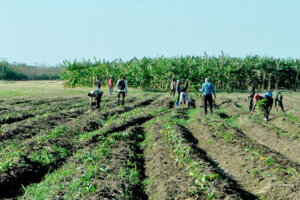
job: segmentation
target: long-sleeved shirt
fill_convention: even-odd
[[[98,95],[99,95],[104,92],[102,91],[101,90],[100,88],[96,88],[96,89],[90,92],[90,93],[94,95],[94,97],[98,97]]]
[[[123,80],[124,82],[125,87],[123,88],[125,89],[121,90],[119,89],[119,85],[120,81],[123,81],[121,80],[118,80],[115,90],[116,91],[120,92],[124,92],[127,93],[128,89],[127,81]]]
[[[208,95],[213,93],[215,95],[214,87],[213,87],[212,83],[207,82],[202,85],[202,89],[199,90],[204,93],[202,94],[204,95]]]

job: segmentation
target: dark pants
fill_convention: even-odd
[[[249,104],[249,112],[251,112],[253,107],[253,99],[254,98],[250,97]]]
[[[264,114],[265,119],[266,117],[266,121],[270,120],[269,119],[269,114],[272,108],[273,104],[273,99],[271,98],[267,100],[267,104],[265,113]]]
[[[283,102],[281,100],[277,99],[275,101],[275,106],[277,110],[278,106],[280,106],[283,113],[285,113],[283,105]]]
[[[97,103],[96,102],[96,107],[99,108],[100,108],[101,99],[103,94],[103,92],[101,93],[97,96],[93,95],[95,94],[89,93],[88,95],[90,98],[90,104],[92,107],[92,98],[94,97],[95,98]]]
[[[213,113],[212,100],[212,95],[210,94],[205,95],[203,96],[204,108],[204,112],[206,116],[207,114],[207,102],[209,104],[211,113]]]
[[[124,105],[125,99],[125,97],[126,93],[124,92],[119,92],[118,95],[118,105],[120,105],[120,96],[122,96],[122,105]]]
[[[173,95],[174,97],[176,90],[175,89],[171,89],[170,94],[171,95]]]
[[[96,98],[97,104],[97,108],[100,108],[101,99],[103,94],[103,92],[99,94]]]

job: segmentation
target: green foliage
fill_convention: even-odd
[[[275,162],[272,157],[268,157],[265,161],[266,165],[269,166],[273,164],[275,164]]]
[[[198,90],[206,77],[210,77],[216,88],[224,90],[245,90],[247,86],[247,81],[251,80],[261,89],[277,88],[281,87],[290,88],[299,88],[300,84],[299,78],[300,72],[300,64],[299,60],[289,59],[277,59],[270,57],[248,56],[241,58],[232,57],[223,54],[218,57],[210,57],[206,55],[201,57],[190,57],[192,56],[167,58],[163,57],[153,58],[145,58],[140,59],[135,58],[125,62],[120,59],[111,62],[96,60],[93,62],[90,60],[79,62],[75,60],[73,62],[67,61],[62,62],[65,68],[60,77],[65,81],[65,85],[70,87],[85,86],[91,86],[97,78],[101,79],[103,85],[107,84],[107,81],[112,74],[117,79],[125,75],[131,87],[165,89],[169,89],[171,79],[189,79],[191,83],[191,90],[198,97]]]
[[[59,137],[63,136],[66,132],[68,128],[67,126],[59,126],[57,127],[53,130],[49,132],[49,133],[42,136],[40,140],[40,142],[43,142],[50,139],[51,138]]]
[[[259,100],[257,103],[258,108],[261,113],[265,114],[267,112],[268,106],[268,100],[266,99],[261,99],[263,100]]]
[[[47,165],[54,162],[58,159],[67,157],[70,153],[69,150],[66,149],[56,145],[54,145],[50,148],[42,147],[44,148],[37,152],[35,151],[34,151],[30,153],[30,157],[31,161],[40,163],[43,165]]]

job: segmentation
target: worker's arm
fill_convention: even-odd
[[[214,91],[214,87],[211,83],[211,89],[213,93],[215,98],[216,98],[215,89]]]
[[[115,91],[117,91],[117,88],[118,90],[120,80],[119,79],[116,85]]]
[[[127,95],[128,89],[127,81],[124,81],[125,87],[125,92]]]
[[[273,106],[273,100],[271,104],[269,107],[269,112],[270,112]]]
[[[256,107],[257,103],[256,99],[255,101],[254,99],[255,102],[253,107],[250,113],[248,114],[251,115],[252,114]]]
[[[199,89],[199,91],[204,92],[204,84],[203,84],[201,89]]]

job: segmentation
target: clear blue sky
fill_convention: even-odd
[[[140,58],[144,56],[153,57],[161,55],[170,57],[180,55],[203,55],[205,51],[209,55],[218,55],[223,51],[232,56],[242,56],[254,54],[286,58],[287,57],[300,58],[300,0],[294,0],[148,0],[0,0],[0,57],[4,57],[10,62],[23,62],[28,64],[39,63],[54,65],[61,63],[65,59],[69,60],[95,57],[108,60],[119,58],[126,60],[136,57]]]

